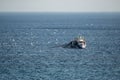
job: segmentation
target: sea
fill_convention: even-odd
[[[65,13],[48,13],[40,12],[42,13],[26,12],[1,12],[0,15],[0,80],[120,80],[120,13]],[[61,46],[67,43],[68,43],[78,36],[84,36],[87,45],[85,49],[65,48]]]

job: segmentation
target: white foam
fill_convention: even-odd
[[[32,45],[30,46],[34,46],[33,42],[29,43]]]

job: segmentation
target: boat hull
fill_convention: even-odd
[[[86,44],[84,43],[79,43],[76,41],[72,41],[69,43],[64,45],[63,47],[66,48],[73,48],[82,49],[86,48]]]

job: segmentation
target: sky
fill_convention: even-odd
[[[0,0],[0,12],[120,12],[120,0]]]

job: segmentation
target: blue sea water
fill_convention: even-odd
[[[0,13],[0,80],[120,80],[120,13]],[[85,37],[87,45],[86,49],[71,49],[59,47],[58,46],[69,42],[79,35],[83,35]]]

